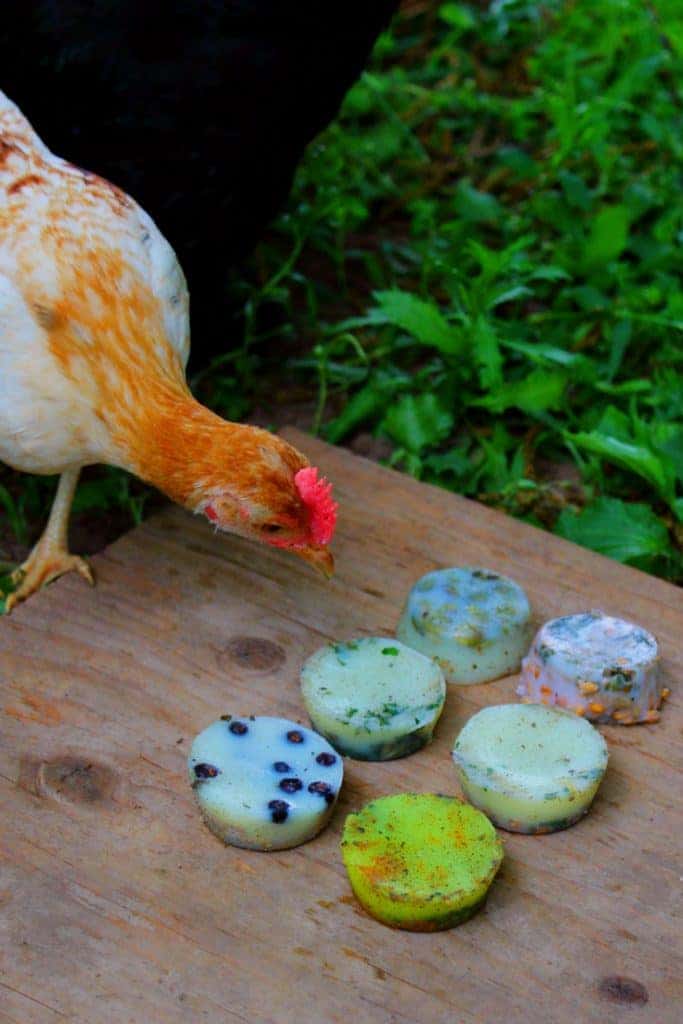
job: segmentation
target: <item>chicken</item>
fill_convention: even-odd
[[[334,533],[336,510],[329,485],[294,447],[261,429],[224,421],[192,398],[184,375],[189,352],[188,291],[175,254],[148,215],[119,188],[58,158],[45,147],[17,107],[0,92],[0,460],[24,472],[61,475],[45,533],[15,577],[16,588],[6,603],[7,610],[59,575],[74,569],[92,583],[92,573],[85,560],[68,552],[66,526],[81,467],[100,462],[122,467],[152,484],[181,505],[204,516],[218,528],[292,551],[328,575],[334,570],[328,545]]]

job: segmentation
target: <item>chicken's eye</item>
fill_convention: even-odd
[[[281,524],[275,523],[266,523],[261,528],[264,533],[271,534],[275,534],[281,532],[284,528]]]

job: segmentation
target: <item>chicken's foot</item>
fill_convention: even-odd
[[[5,610],[7,615],[17,603],[24,600],[43,586],[69,571],[76,571],[90,583],[94,585],[94,576],[86,560],[69,552],[67,541],[68,521],[74,494],[80,472],[79,468],[67,470],[61,475],[45,531],[25,562],[13,573],[11,579],[16,588],[6,597]]]

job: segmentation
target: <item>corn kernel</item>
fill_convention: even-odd
[[[633,716],[631,711],[627,709],[619,709],[614,711],[612,716],[615,721],[624,723],[633,721]]]

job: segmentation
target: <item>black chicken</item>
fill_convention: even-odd
[[[398,0],[346,0],[344,4],[313,0],[188,0],[170,4],[163,0],[6,0],[0,32],[0,87],[16,102],[52,150],[120,185],[146,209],[175,248],[187,276],[192,296],[193,351],[200,361],[226,345],[225,279],[228,268],[248,252],[289,191],[295,167],[307,142],[335,115],[345,92],[362,69],[374,41],[398,5]]]

